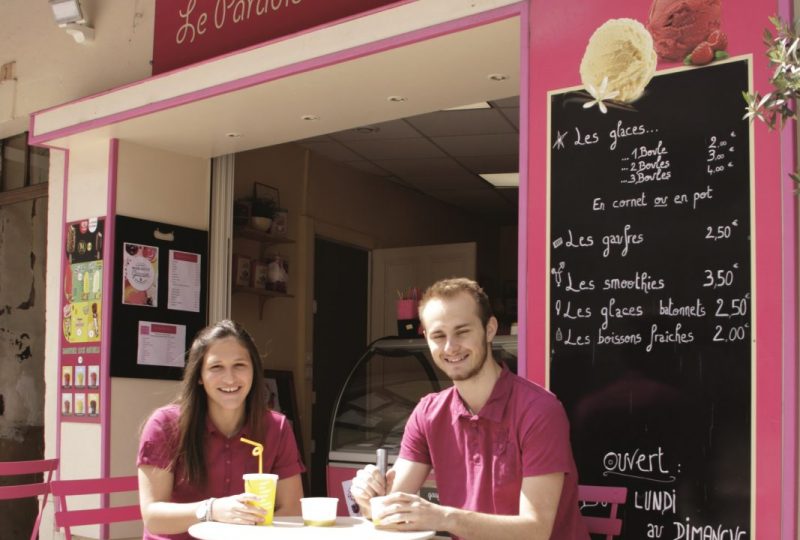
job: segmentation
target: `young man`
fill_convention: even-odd
[[[468,539],[587,540],[589,536],[580,516],[577,499],[577,475],[570,446],[568,421],[560,402],[547,390],[515,375],[493,359],[491,344],[498,328],[486,295],[475,281],[461,278],[438,281],[425,292],[418,309],[434,363],[454,382],[454,387],[424,397],[413,411],[405,427],[399,457],[384,479],[372,464],[359,471],[350,489],[365,516],[370,516],[369,499],[390,492],[380,526],[397,530],[440,530]],[[416,495],[433,467],[441,505],[431,503]]]

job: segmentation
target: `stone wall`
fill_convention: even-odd
[[[12,461],[43,458],[44,452],[43,424],[44,420],[44,369],[45,299],[44,288],[47,198],[0,206],[0,461]],[[28,539],[37,508],[34,500],[0,501],[0,516],[3,516],[0,537],[4,540]]]

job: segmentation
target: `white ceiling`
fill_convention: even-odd
[[[439,111],[398,120],[358,127],[299,141],[301,145],[332,160],[344,163],[361,171],[391,180],[498,223],[509,224],[516,223],[518,188],[496,189],[477,175],[481,174],[518,171],[519,155],[519,102],[517,97],[490,101],[491,109]]]

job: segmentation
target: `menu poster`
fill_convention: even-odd
[[[180,368],[184,368],[184,362],[186,335],[186,326],[178,325],[141,321],[139,325],[139,333],[137,363],[141,365],[151,365]]]
[[[197,312],[200,312],[201,280],[201,256],[196,253],[189,253],[181,251],[169,250],[169,280],[168,305],[169,309]]]
[[[104,390],[101,386],[101,347],[104,336],[102,325],[103,302],[104,250],[105,218],[90,218],[65,224],[65,236],[61,307],[62,329],[60,339],[59,356],[61,421],[80,422],[100,422],[100,395]],[[85,394],[86,388],[93,388],[96,414],[89,415]]]
[[[642,97],[626,107],[587,108],[578,91],[558,91],[550,94],[550,170],[549,325],[550,387],[563,403],[570,417],[573,447],[581,483],[628,487],[627,502],[621,509],[623,539],[750,538],[751,520],[753,365],[752,298],[751,129],[745,120],[742,93],[749,88],[749,60],[738,59],[701,68],[681,69],[654,76]]]

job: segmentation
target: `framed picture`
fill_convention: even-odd
[[[292,422],[294,432],[299,451],[303,456],[303,449],[301,432],[297,409],[296,395],[293,380],[293,372],[285,370],[265,370],[264,373],[268,405],[274,410],[283,414]]]
[[[233,275],[234,285],[239,286],[248,287],[252,287],[251,276],[251,258],[235,254],[233,257]]]
[[[268,266],[265,261],[255,260],[252,263],[252,286],[261,289],[266,289],[268,280]]]

